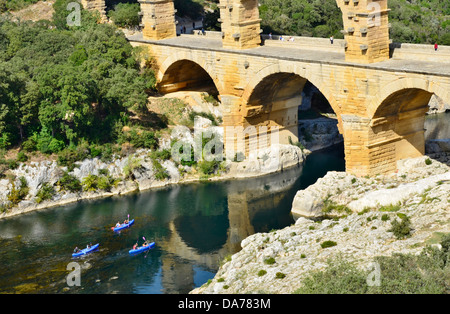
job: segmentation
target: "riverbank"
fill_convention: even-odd
[[[10,176],[0,180],[0,204],[4,204],[10,201],[12,193],[18,190],[21,183],[20,178],[25,179],[27,195],[15,206],[6,210],[5,206],[0,214],[0,219],[36,210],[65,205],[83,200],[110,197],[117,195],[123,195],[172,185],[206,181],[213,181],[251,178],[276,173],[302,164],[309,152],[292,145],[278,145],[276,149],[261,150],[258,155],[241,162],[224,161],[213,174],[206,176],[194,167],[180,165],[172,160],[155,160],[151,150],[140,149],[135,153],[125,157],[113,157],[112,162],[103,162],[99,158],[87,159],[75,163],[75,168],[71,171],[66,167],[58,166],[57,161],[47,161],[22,163],[15,169],[10,171]],[[61,180],[65,174],[85,184],[87,180],[97,180],[101,178],[107,178],[112,183],[105,189],[101,189],[99,185],[89,189],[83,184],[83,190],[72,192],[62,187]],[[55,190],[50,199],[40,200],[38,195],[45,185],[51,187]],[[161,170],[165,173],[163,178],[157,176]]]
[[[293,211],[309,218],[299,217],[294,225],[274,232],[254,234],[241,242],[242,250],[225,261],[213,280],[191,292],[196,294],[223,293],[229,294],[258,293],[292,293],[301,287],[303,281],[315,271],[327,269],[330,260],[342,259],[355,264],[358,268],[366,270],[371,268],[375,256],[391,256],[396,253],[409,254],[419,254],[426,245],[437,245],[444,234],[450,233],[450,214],[448,210],[450,202],[450,154],[440,158],[443,162],[423,157],[401,161],[398,166],[399,170],[396,174],[369,178],[358,178],[342,172],[330,172],[323,178],[305,190],[299,191],[293,203]],[[395,220],[401,224],[405,220],[411,224],[406,230],[403,238],[394,230]],[[311,204],[309,210],[298,210],[302,204]]]

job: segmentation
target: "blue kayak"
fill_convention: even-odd
[[[72,256],[74,257],[78,257],[89,253],[96,250],[97,248],[98,250],[99,244],[96,244],[89,248],[86,248],[77,252],[78,253],[73,253]]]
[[[111,229],[116,232],[117,231],[118,231],[128,228],[132,225],[133,225],[135,220],[133,219],[126,224],[122,224],[118,227],[112,227]]]
[[[131,255],[140,253],[146,251],[155,247],[155,242],[150,243],[148,246],[145,246],[139,247],[133,250],[133,249],[129,251],[130,256]]]

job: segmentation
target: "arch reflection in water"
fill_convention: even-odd
[[[294,168],[279,174],[247,180],[181,185],[126,196],[82,202],[62,207],[33,212],[0,221],[0,293],[8,292],[59,293],[186,293],[213,277],[224,257],[239,251],[241,240],[256,232],[264,232],[285,227],[293,223],[290,213],[293,198],[299,189],[304,189],[331,170],[343,170],[342,145],[339,150],[316,152],[309,156],[303,168]],[[89,267],[82,267],[81,287],[66,287],[67,263],[72,262],[71,253],[75,246],[80,247],[94,241],[101,244],[100,250],[94,254],[80,260],[81,265],[88,263]],[[135,242],[143,237],[157,242],[157,247],[148,253],[130,258],[128,252]],[[110,227],[118,221],[122,221],[129,215],[136,219],[134,227],[117,234],[111,232]]]

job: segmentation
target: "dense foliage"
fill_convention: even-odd
[[[10,10],[16,11],[14,10],[19,10],[31,4],[38,2],[40,0],[0,0],[0,13]]]
[[[39,150],[45,153],[59,152],[67,147],[73,147],[83,142],[96,143],[100,144],[115,141],[119,138],[122,127],[127,124],[130,109],[138,111],[146,106],[147,96],[146,91],[150,91],[154,86],[154,74],[149,70],[140,70],[137,53],[127,41],[123,34],[109,24],[98,24],[96,16],[83,10],[81,26],[68,28],[66,18],[70,12],[65,9],[69,0],[57,0],[54,5],[55,10],[54,21],[26,22],[15,23],[5,19],[0,19],[0,148],[6,148],[20,144],[28,151]]]
[[[273,32],[275,34],[298,35],[320,37],[328,37],[332,35],[337,38],[342,38],[340,31],[343,27],[342,22],[342,14],[336,3],[336,0],[260,0],[260,14],[262,21],[262,27],[265,33]],[[389,0],[388,4],[390,9],[389,20],[392,25],[390,37],[395,42],[424,43],[433,43],[437,41],[443,44],[450,45],[450,2],[437,0]]]
[[[335,0],[260,0],[260,16],[262,20],[261,25],[265,35],[271,32],[275,34],[309,36],[318,37],[328,37],[332,35],[336,38],[344,38],[340,31],[343,29],[342,14]],[[390,36],[394,42],[415,43],[432,43],[437,42],[441,44],[450,45],[450,2],[438,0],[389,0],[388,4],[390,9],[389,18],[391,25]],[[183,16],[197,17],[201,11],[200,4],[205,5],[205,0],[175,0],[175,4],[178,11],[178,15]],[[205,28],[211,30],[220,30],[220,24],[216,21],[220,17],[215,5],[218,1],[207,1],[211,10],[203,12]]]
[[[114,10],[110,10],[108,13],[108,17],[114,22],[114,24],[120,27],[132,27],[139,26],[140,22],[140,18],[139,14],[140,10],[140,6],[139,3],[120,3],[114,6]]]
[[[305,294],[448,294],[450,291],[450,233],[442,236],[440,248],[428,246],[422,251],[420,255],[404,254],[395,254],[392,256],[384,256],[376,257],[374,262],[378,263],[380,280],[379,285],[368,286],[367,280],[374,281],[373,274],[371,271],[365,271],[342,259],[331,261],[329,267],[322,271],[318,271],[313,273],[302,282],[302,287],[295,291],[296,293]]]

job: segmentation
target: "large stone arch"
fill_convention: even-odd
[[[369,143],[367,146],[369,151],[371,168],[371,174],[382,173],[395,171],[397,161],[407,158],[412,158],[421,156],[425,154],[425,131],[424,127],[426,114],[429,102],[433,94],[445,99],[449,99],[449,91],[447,91],[439,84],[424,78],[412,77],[414,78],[404,78],[396,80],[385,86],[372,100],[369,104],[367,110],[367,115],[370,122],[368,135]]]
[[[300,65],[294,65],[287,63],[278,63],[265,67],[253,76],[244,89],[242,97],[242,104],[249,104],[250,101],[254,92],[263,81],[272,76],[279,74],[290,74],[292,78],[300,78],[313,84],[323,95],[329,102],[331,107],[336,114],[338,119],[338,124],[339,130],[342,134],[341,108],[332,91],[328,87],[322,79],[322,78],[314,69],[310,69]]]
[[[172,66],[173,67],[176,63],[185,62],[189,62],[198,66],[198,68],[204,71],[210,77],[219,93],[219,95],[223,94],[223,83],[219,79],[213,66],[207,63],[206,59],[200,57],[196,54],[191,53],[187,52],[178,52],[167,57],[161,64],[158,69],[158,72],[156,76],[159,85],[164,81],[165,77]]]
[[[332,92],[325,84],[320,75],[316,75],[313,71],[308,69],[303,66],[298,65],[293,65],[290,63],[280,63],[268,66],[264,68],[254,75],[248,83],[245,88],[242,97],[244,103],[247,103],[256,87],[265,79],[270,76],[274,74],[283,73],[293,74],[305,79],[313,84],[325,97],[329,102],[334,112],[339,116],[341,112],[340,107],[337,101]]]
[[[400,78],[388,84],[381,89],[373,98],[369,104],[367,110],[368,117],[374,118],[376,113],[381,105],[385,102],[388,97],[400,91],[406,91],[412,89],[416,89],[425,91],[435,95],[442,99],[446,101],[450,101],[450,90],[446,90],[443,86],[431,80],[420,78]]]

